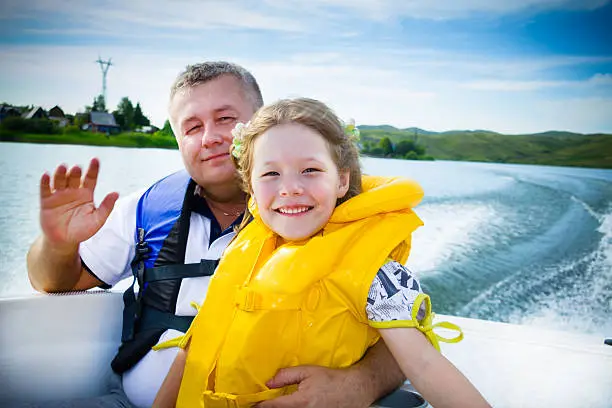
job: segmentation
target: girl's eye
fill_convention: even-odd
[[[310,173],[319,172],[322,170],[315,168],[308,168],[303,171],[305,173]]]
[[[279,176],[279,173],[275,171],[270,171],[265,173],[261,176],[264,177],[275,176]]]

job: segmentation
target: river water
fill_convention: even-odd
[[[431,295],[435,311],[441,313],[609,336],[612,332],[612,170],[458,162],[424,162],[363,158],[364,173],[380,175],[401,175],[416,179],[425,189],[426,197],[416,211],[426,224],[414,234],[412,252],[407,264],[420,278],[426,291]],[[0,143],[0,298],[33,292],[26,277],[25,256],[27,249],[39,232],[38,215],[38,186],[40,175],[61,163],[86,165],[91,157],[101,158],[101,171],[96,194],[97,203],[111,190],[123,195],[144,187],[161,177],[183,167],[177,150],[112,148],[85,146]]]

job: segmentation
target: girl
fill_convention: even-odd
[[[207,296],[194,322],[178,345],[185,350],[179,354],[156,399],[157,406],[174,405],[178,394],[178,406],[244,407],[294,391],[292,387],[269,389],[265,383],[279,368],[306,364],[345,367],[356,363],[369,347],[382,337],[408,379],[434,407],[480,407],[489,405],[466,378],[439,353],[438,340],[447,341],[432,334],[430,302],[417,281],[403,265],[408,257],[412,232],[423,223],[412,210],[422,198],[422,189],[413,182],[399,178],[361,177],[357,150],[350,134],[331,110],[321,102],[303,98],[281,101],[260,109],[249,123],[236,127],[232,151],[245,189],[252,197],[248,205],[252,218],[228,247],[210,284]]]

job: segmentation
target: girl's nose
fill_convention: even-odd
[[[280,194],[281,197],[298,196],[303,194],[303,188],[301,184],[297,179],[292,177],[293,178],[287,178],[281,183]]]

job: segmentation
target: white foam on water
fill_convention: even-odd
[[[425,225],[414,232],[412,240],[412,250],[406,266],[422,275],[434,272],[439,266],[452,257],[470,256],[477,250],[483,231],[495,224],[500,222],[495,209],[489,205],[477,203],[431,203],[417,207],[416,211],[423,221]]]
[[[598,309],[594,303],[607,299],[612,299],[612,239],[612,207],[604,214],[598,214],[579,200],[575,200],[582,203],[590,214],[600,221],[597,231],[603,234],[598,247],[590,254],[562,266],[560,272],[569,271],[581,264],[587,265],[585,276],[590,280],[584,281],[581,276],[576,278],[575,287],[568,288],[566,296],[555,295],[543,300],[538,310],[527,314],[523,312],[510,318],[510,322],[556,329],[562,328],[570,331],[597,334],[608,337],[612,336],[612,321],[608,318],[612,310],[612,301],[608,300],[608,304],[599,305]]]

